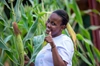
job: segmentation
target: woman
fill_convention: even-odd
[[[44,47],[37,55],[37,56],[35,60],[34,66],[72,66],[72,59],[74,51],[74,48],[72,40],[66,35],[62,34],[62,29],[63,31],[66,27],[67,22],[68,23],[69,18],[67,13],[63,10],[57,10],[53,12],[48,19],[46,23],[46,28],[47,26],[46,31],[47,35],[48,34],[45,38],[45,41],[49,43],[45,46]],[[33,66],[32,64],[31,66]]]

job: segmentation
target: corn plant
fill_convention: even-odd
[[[23,45],[22,45],[24,49],[23,51],[28,55],[30,59],[29,63],[34,62],[37,54],[42,48],[45,44],[44,40],[45,36],[45,27],[46,29],[45,23],[47,19],[52,12],[53,11],[57,9],[65,9],[68,14],[70,18],[69,24],[68,24],[67,28],[70,27],[70,30],[71,29],[75,30],[77,26],[75,25],[77,24],[79,25],[78,32],[75,33],[68,29],[65,29],[62,33],[66,34],[67,35],[72,38],[74,42],[77,46],[75,49],[75,52],[73,58],[73,66],[81,66],[82,64],[83,63],[88,66],[96,66],[97,62],[100,63],[100,52],[93,44],[91,40],[91,37],[88,28],[85,28],[83,22],[82,17],[83,11],[80,11],[78,6],[75,0],[42,0],[39,2],[40,0],[28,0],[30,3],[30,5],[27,4],[23,5],[22,0],[15,0],[17,1],[11,0],[8,1],[4,0],[0,0],[0,66],[6,66],[7,63],[10,66],[18,66],[22,63],[19,62],[19,56],[20,56],[16,45],[21,43],[17,42],[19,43],[16,42],[16,37],[14,34],[13,28],[12,26],[12,22],[16,22],[18,25],[18,27],[21,32],[21,36],[20,36],[22,40]],[[10,18],[7,18],[7,16],[4,11],[4,7],[6,6],[10,12]],[[73,10],[73,13],[71,13],[71,10]],[[76,38],[75,38],[75,34],[76,36]],[[70,25],[72,26],[71,28]],[[90,27],[92,27],[91,25]],[[94,28],[96,28],[95,26]]]

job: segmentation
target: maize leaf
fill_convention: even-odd
[[[72,40],[75,45],[75,49],[76,47],[76,41],[77,41],[75,32],[74,31],[70,25],[69,23],[65,26],[67,26],[68,33],[70,34]]]

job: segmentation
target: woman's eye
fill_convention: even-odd
[[[52,21],[50,22],[49,18],[47,21],[47,23],[50,23],[50,24],[55,26],[56,24],[53,22]]]
[[[53,22],[51,22],[52,25],[57,25]]]

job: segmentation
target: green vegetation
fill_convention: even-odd
[[[37,54],[40,50],[45,44],[44,40],[45,34],[45,23],[47,19],[51,12],[57,9],[65,9],[68,14],[70,18],[69,24],[70,23],[71,27],[72,26],[74,30],[77,29],[76,33],[77,41],[76,43],[77,47],[75,50],[74,56],[73,59],[73,66],[82,66],[83,63],[83,66],[96,66],[99,62],[100,64],[100,51],[96,48],[92,42],[92,39],[89,32],[90,29],[88,28],[95,29],[100,28],[100,27],[92,26],[85,28],[83,23],[82,16],[84,15],[86,11],[80,11],[78,6],[75,0],[40,0],[42,1],[40,4],[39,0],[29,0],[30,4],[30,6],[29,7],[28,3],[24,5],[22,4],[22,0],[16,0],[16,3],[13,4],[13,1],[15,0],[7,0],[10,2],[6,2],[6,0],[0,0],[0,66],[5,66],[3,65],[8,64],[10,66],[18,66],[20,65],[19,60],[20,62],[19,58],[20,56],[18,51],[17,48],[16,44],[20,44],[18,40],[18,42],[16,41],[17,39],[15,35],[13,30],[12,23],[15,22],[17,23],[19,28],[21,32],[21,36],[20,38],[23,42],[24,50],[29,57],[30,57],[30,62],[28,63],[34,62],[35,58]],[[5,11],[4,10],[5,6],[7,8],[9,13],[10,13],[10,16],[6,15]],[[65,33],[63,34],[69,35],[66,28],[66,30],[62,32]],[[71,14],[71,9],[74,12],[72,13]],[[78,24],[78,29],[77,27]],[[82,13],[84,12],[84,14]]]

